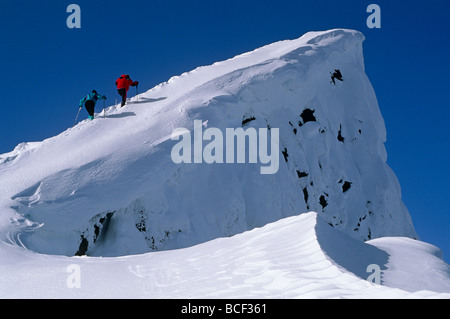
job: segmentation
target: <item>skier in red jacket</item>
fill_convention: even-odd
[[[131,80],[129,75],[125,74],[126,75],[122,75],[116,80],[115,84],[117,85],[118,92],[122,99],[121,107],[125,106],[128,91],[130,86],[136,86],[140,83],[137,81],[133,81]]]

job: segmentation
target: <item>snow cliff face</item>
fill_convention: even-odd
[[[387,166],[385,146],[386,131],[373,89],[365,73],[362,48],[363,34],[348,30],[332,30],[325,32],[311,32],[298,39],[278,42],[228,60],[194,70],[172,79],[131,100],[124,108],[109,107],[105,118],[99,117],[92,122],[84,121],[56,137],[37,143],[20,144],[12,153],[0,155],[0,209],[4,216],[0,225],[11,241],[43,253],[69,255],[115,256],[186,247],[219,237],[230,236],[287,217],[315,210],[329,225],[361,241],[387,236],[417,237],[408,212],[402,201],[399,184],[392,170]],[[279,132],[276,145],[278,166],[275,174],[261,174],[261,163],[251,163],[249,156],[252,147],[247,139],[245,163],[227,163],[195,163],[195,147],[201,144],[194,137],[194,122],[201,121],[202,134],[211,127],[225,139],[227,129],[265,129],[268,135]],[[191,163],[175,163],[172,152],[180,140],[170,138],[179,127],[191,132]],[[332,82],[331,75],[336,70],[340,70],[344,79]],[[214,141],[200,135],[202,150]]]

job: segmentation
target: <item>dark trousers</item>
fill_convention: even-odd
[[[95,102],[91,100],[87,100],[89,101],[86,101],[85,106],[87,111],[90,116],[94,116]]]
[[[127,94],[127,92],[125,88],[120,88],[122,89],[118,89],[118,94],[122,97],[122,101],[121,106],[124,106],[126,102]]]

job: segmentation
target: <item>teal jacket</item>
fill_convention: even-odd
[[[84,97],[84,98],[80,100],[79,107],[82,107],[85,102],[90,100],[94,102],[95,103],[100,99],[106,100],[106,96],[101,94],[95,93],[89,93],[89,94]]]

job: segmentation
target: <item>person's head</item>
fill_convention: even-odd
[[[130,75],[126,74],[126,79],[130,79]]]
[[[97,91],[96,90],[92,90],[92,93],[97,94]]]

